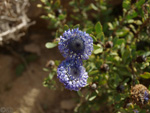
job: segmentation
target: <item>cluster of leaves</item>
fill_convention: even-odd
[[[112,12],[111,8],[105,6],[109,6],[107,3],[102,0],[69,0],[71,1],[65,0],[64,1],[58,0],[40,0],[41,2],[41,4],[37,4],[37,7],[45,9],[47,13],[46,14],[41,16],[41,18],[48,20],[49,20],[49,23],[48,28],[53,29],[54,29],[58,32],[55,33],[56,38],[62,34],[64,30],[63,27],[65,24],[69,26],[71,28],[73,28],[74,25],[78,25],[76,27],[80,25],[81,27],[86,29],[90,29],[91,26],[94,26],[93,22],[94,23],[95,23],[103,16],[105,16],[105,18],[103,18],[103,21],[106,21],[111,20],[112,17],[107,16]],[[108,27],[107,26],[105,22],[104,28]],[[102,12],[101,14],[99,13]]]
[[[48,12],[48,16],[42,16],[46,19],[50,19],[50,26],[58,30],[56,34],[56,38],[66,30],[78,27],[84,31],[90,34],[94,41],[94,51],[89,60],[84,62],[84,65],[89,75],[88,84],[86,88],[78,92],[79,96],[80,96],[79,103],[75,109],[75,112],[87,113],[99,111],[103,111],[103,108],[107,109],[107,112],[111,112],[114,111],[118,113],[122,113],[133,112],[135,109],[143,113],[149,110],[150,111],[149,103],[143,107],[138,106],[132,103],[130,99],[130,88],[135,84],[141,83],[145,85],[150,88],[149,82],[147,82],[150,78],[150,65],[149,67],[150,59],[150,0],[139,0],[135,2],[130,0],[123,0],[122,5],[122,13],[118,15],[112,15],[113,8],[107,3],[102,0],[96,0],[92,2],[87,3],[86,0],[71,0],[65,8],[65,4],[61,4],[60,0],[48,2],[48,0],[41,0],[45,6],[43,6]],[[60,64],[56,61],[55,67],[51,68],[50,72],[49,77],[44,80],[44,86],[49,87],[55,87],[54,79],[53,78],[56,73],[57,66]],[[47,48],[52,48],[57,46],[58,42],[56,39],[55,42],[48,42],[46,45]],[[61,9],[61,13],[57,14],[56,12]],[[71,9],[64,9],[67,7],[71,7]],[[101,15],[96,14],[101,12]],[[99,19],[103,24],[98,21]],[[70,12],[67,11],[70,10]]]

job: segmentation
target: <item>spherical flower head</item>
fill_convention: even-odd
[[[66,86],[64,87],[70,90],[74,90],[77,91],[82,87],[84,87],[87,83],[88,74],[87,73],[85,70],[85,69],[82,65],[82,61],[77,59],[67,59],[64,61],[58,66],[57,71],[57,77],[59,78],[60,82],[61,82]]]
[[[133,110],[134,113],[139,113],[139,111],[137,110]]]
[[[93,39],[85,32],[80,31],[77,27],[76,29],[68,30],[64,32],[63,36],[60,36],[60,40],[59,45],[58,47],[60,51],[65,58],[79,58],[85,60],[89,58],[89,55],[91,55],[93,50]]]
[[[147,88],[143,85],[142,84],[138,84],[134,86],[131,88],[131,97],[134,103],[136,103],[138,105],[142,106],[148,103],[149,99],[149,92]]]
[[[147,104],[149,100],[149,94],[145,89],[144,96],[144,104]]]

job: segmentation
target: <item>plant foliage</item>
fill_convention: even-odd
[[[150,112],[149,103],[143,106],[139,106],[132,102],[130,95],[130,88],[136,84],[143,84],[150,89],[149,81],[150,79],[150,65],[149,67],[150,59],[150,0],[137,0],[136,2],[131,0],[123,0],[121,4],[118,5],[119,7],[113,5],[108,2],[101,0],[71,0],[68,2],[65,0],[64,2],[60,0],[51,0],[50,2],[47,0],[41,0],[42,4],[38,4],[38,7],[44,8],[47,12],[47,14],[42,16],[42,18],[49,20],[49,28],[57,30],[56,31],[55,35],[57,39],[65,31],[69,29],[75,28],[79,28],[86,32],[90,34],[93,39],[94,43],[94,48],[93,53],[88,60],[84,61],[84,66],[89,75],[88,84],[85,88],[78,92],[79,96],[79,103],[74,110],[75,112],[82,113],[88,113],[102,111],[104,107],[107,109],[107,113],[109,112],[124,113],[131,113],[137,110],[142,113]],[[53,76],[58,74],[56,74],[57,66],[59,65],[59,61],[55,61],[55,66],[49,70],[50,74],[44,81],[44,86],[56,89],[57,85]],[[47,48],[52,48],[58,45],[58,41],[56,40],[53,42],[48,42],[46,45]],[[86,94],[81,92],[86,89]]]

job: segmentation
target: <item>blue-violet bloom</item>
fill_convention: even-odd
[[[144,104],[148,103],[149,99],[149,95],[147,91],[145,91],[144,94]]]
[[[74,29],[70,30],[70,29],[64,32],[63,36],[60,36],[60,40],[59,45],[58,47],[60,51],[65,58],[76,58],[85,60],[89,58],[89,55],[91,55],[93,50],[93,40],[88,33],[84,32],[80,30],[78,29],[80,28],[78,28]]]
[[[64,87],[70,90],[74,90],[77,91],[82,87],[84,87],[87,83],[88,74],[87,73],[85,70],[85,69],[82,65],[82,61],[77,59],[67,59],[63,61],[62,62],[58,67],[57,70],[57,77],[59,78],[60,82],[61,82],[66,86]]]
[[[134,113],[139,113],[139,111],[138,110],[134,110],[133,109]]]

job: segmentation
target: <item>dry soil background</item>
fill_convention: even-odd
[[[14,113],[71,113],[75,104],[73,100],[74,94],[75,96],[74,92],[66,91],[68,90],[60,91],[58,90],[54,91],[47,88],[43,87],[42,82],[43,84],[43,79],[49,74],[42,70],[48,60],[62,59],[62,57],[59,53],[57,47],[51,50],[49,50],[45,48],[45,44],[46,42],[51,40],[51,31],[48,29],[46,29],[47,25],[46,21],[40,19],[40,16],[43,12],[43,10],[36,8],[36,6],[37,2],[32,2],[28,15],[34,21],[36,21],[36,24],[29,28],[29,29],[23,39],[25,43],[22,41],[15,43],[16,48],[18,49],[22,49],[27,52],[32,52],[38,55],[38,59],[33,62],[29,63],[26,70],[24,71],[22,75],[18,77],[15,72],[16,64],[18,64],[19,60],[18,59],[15,55],[11,54],[11,52],[3,50],[4,47],[0,49],[1,50],[0,55],[0,108],[5,107],[6,109],[10,107],[12,108]]]

